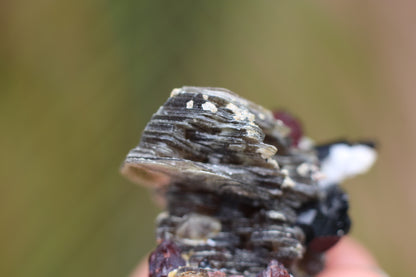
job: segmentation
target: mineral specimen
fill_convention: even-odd
[[[238,96],[230,91],[218,88],[184,87],[173,90],[168,100],[153,116],[143,132],[140,144],[129,153],[122,167],[122,173],[135,182],[151,186],[166,201],[166,210],[158,216],[156,233],[158,246],[149,258],[150,277],[220,277],[230,276],[265,277],[313,276],[323,268],[323,253],[336,243],[350,228],[347,195],[338,187],[338,182],[367,170],[375,160],[376,154],[372,146],[365,143],[350,144],[341,141],[316,147],[304,136],[299,121],[285,111],[275,113]]]

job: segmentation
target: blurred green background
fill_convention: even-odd
[[[158,210],[152,202],[149,192],[126,181],[119,173],[119,167],[129,149],[138,143],[141,131],[151,116],[165,100],[173,88],[185,85],[225,87],[269,108],[284,107],[302,118],[308,134],[319,141],[343,137],[351,139],[374,138],[381,144],[379,162],[368,175],[346,182],[344,186],[351,195],[351,213],[355,223],[352,234],[369,248],[391,276],[416,276],[416,267],[413,261],[416,228],[415,149],[416,129],[414,61],[415,37],[411,3],[382,1],[255,1],[156,1],[109,0],[37,1],[0,1],[0,178],[0,276],[127,276],[154,245],[153,222]]]

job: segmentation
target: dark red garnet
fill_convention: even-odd
[[[290,136],[292,140],[292,146],[293,146],[297,147],[300,140],[303,135],[302,126],[299,120],[296,118],[291,114],[285,111],[281,110],[278,110],[273,112],[274,118],[282,121],[286,126],[290,128],[291,131]]]
[[[309,249],[312,251],[320,253],[322,253],[326,251],[337,243],[341,238],[341,236],[339,236],[333,235],[335,236],[317,237],[315,238],[309,243],[308,248]]]
[[[174,242],[165,240],[161,243],[158,246],[149,256],[149,277],[167,277],[170,272],[175,269],[186,264],[185,260],[180,256],[180,250]]]
[[[256,276],[258,277],[290,277],[290,275],[287,271],[283,265],[276,260],[271,260],[267,268],[263,271]]]

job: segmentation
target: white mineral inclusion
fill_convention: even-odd
[[[191,100],[186,103],[186,108],[188,109],[192,109],[193,108],[193,104],[194,104],[193,100]]]
[[[204,93],[203,98],[204,100],[208,100],[208,95],[205,95]]]
[[[225,108],[231,110],[234,114],[233,118],[238,121],[242,121],[246,119],[248,119],[251,123],[254,122],[255,118],[254,114],[253,114],[248,111],[244,109],[241,109],[234,104],[232,103],[228,103]]]
[[[318,182],[322,186],[327,186],[339,183],[346,179],[366,172],[374,163],[377,157],[376,151],[370,146],[360,144],[356,145],[337,144],[330,147],[328,156],[321,162],[321,171],[326,177]]]
[[[247,126],[246,130],[245,128],[246,134],[246,136],[254,139],[258,139],[259,138],[259,134],[258,131],[257,131],[253,128],[251,126]]]
[[[279,166],[276,160],[272,159],[273,158],[270,158],[266,159],[267,162],[271,164],[276,168],[279,168]]]
[[[315,143],[311,138],[304,136],[300,139],[300,140],[298,144],[298,148],[302,150],[309,150],[313,148],[315,144]]]
[[[218,110],[216,106],[214,106],[216,105],[212,103],[208,101],[204,103],[201,106],[203,110],[207,110],[213,112],[211,113],[216,113]]]
[[[308,177],[309,175],[317,173],[319,170],[319,169],[316,165],[309,163],[305,163],[307,162],[300,164],[296,169],[297,173],[303,177]]]
[[[170,95],[170,97],[174,97],[181,93],[182,89],[178,88],[174,88],[176,89],[173,89]]]
[[[274,210],[270,210],[266,212],[266,214],[269,218],[274,219],[285,221],[286,220],[286,216],[282,212]]]
[[[282,183],[282,187],[284,188],[289,187],[294,187],[296,184],[294,180],[289,176],[289,170],[285,168],[284,167],[281,171],[281,173],[285,175],[285,177]]]
[[[272,157],[276,152],[276,148],[272,146],[268,147],[257,148],[256,153],[259,153],[264,160],[265,158],[265,160]]]
[[[282,186],[282,187],[286,188],[284,187],[294,187],[296,184],[292,178],[288,176],[286,176],[283,181]]]
[[[311,168],[309,164],[307,163],[303,163],[299,165],[296,169],[298,174],[302,176],[302,177],[306,177],[310,174],[311,170]]]

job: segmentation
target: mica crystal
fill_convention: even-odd
[[[321,164],[343,160],[330,154],[340,152],[328,150],[326,155],[320,155],[320,148],[310,143],[298,147],[299,142],[306,139],[298,120],[286,113],[276,114],[225,89],[218,88],[184,87],[173,90],[169,98],[152,117],[143,132],[139,145],[130,151],[121,169],[122,173],[134,182],[149,186],[164,200],[166,208],[157,218],[156,235],[158,246],[149,259],[150,277],[304,277],[313,276],[324,267],[324,252],[331,247],[349,231],[348,199],[333,178],[326,182],[323,175],[344,176],[321,171]],[[336,167],[325,167],[329,170],[344,170],[340,162]],[[359,156],[366,161],[366,170],[371,159],[363,156],[361,151]],[[360,162],[351,155],[353,162]],[[362,172],[353,168],[357,174]]]

